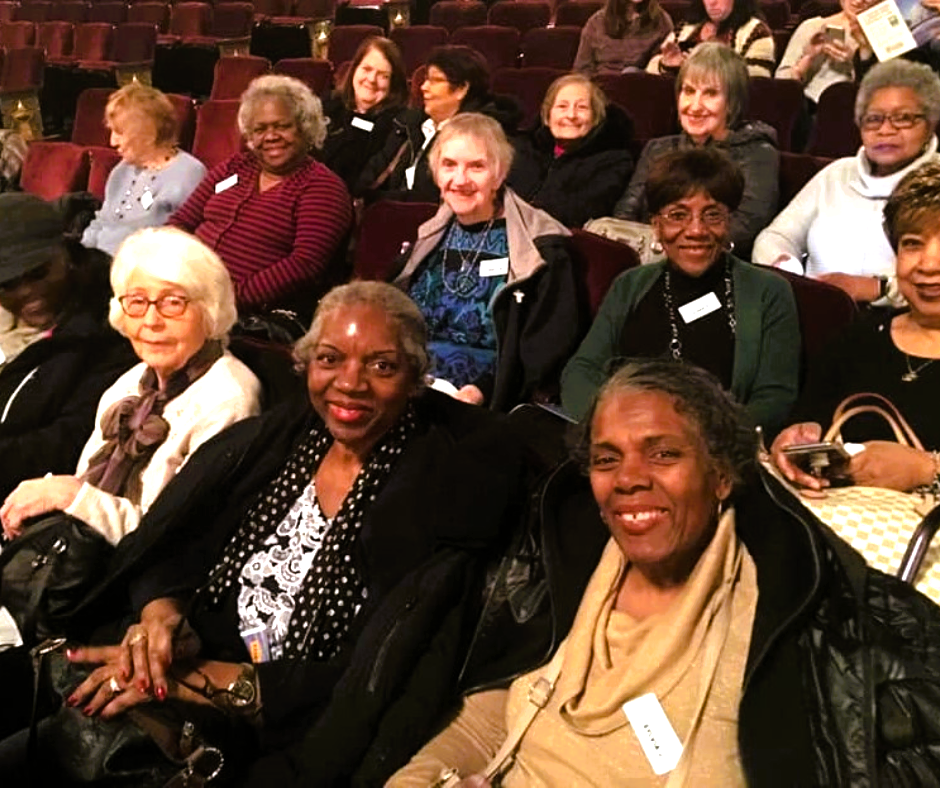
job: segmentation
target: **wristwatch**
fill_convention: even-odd
[[[240,672],[234,680],[225,688],[216,687],[205,673],[197,669],[198,673],[203,677],[205,684],[200,692],[214,704],[226,711],[236,714],[249,716],[260,712],[260,706],[256,681],[256,669],[251,663],[242,663]]]

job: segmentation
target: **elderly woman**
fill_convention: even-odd
[[[341,87],[324,103],[324,113],[328,120],[327,134],[320,157],[323,162],[342,178],[350,190],[354,189],[365,166],[373,156],[382,150],[391,131],[394,121],[408,101],[408,82],[401,54],[394,42],[382,37],[368,37],[358,48]]]
[[[486,678],[488,688],[466,697],[457,718],[387,784],[392,788],[427,786],[445,768],[479,776],[511,730],[517,734],[500,771],[501,786],[566,785],[774,786],[849,785],[876,775],[884,784],[902,784],[913,774],[920,785],[936,783],[940,770],[932,753],[940,742],[935,724],[911,725],[911,720],[936,720],[940,662],[937,652],[922,645],[940,623],[938,608],[894,578],[873,571],[809,515],[780,497],[782,490],[752,482],[755,442],[739,408],[707,373],[687,365],[657,361],[624,366],[603,388],[585,423],[582,448],[590,490],[572,462],[555,472],[541,496],[542,544],[589,543],[569,553],[546,552],[549,618],[537,634],[528,619],[502,630],[500,659],[467,680]],[[477,776],[461,786],[490,785]],[[592,564],[597,565],[585,589],[582,581]],[[537,668],[555,650],[550,666]]]
[[[607,74],[619,74],[632,69],[643,70],[653,55],[657,53],[666,36],[673,32],[673,21],[656,0],[606,0],[605,5],[589,18],[582,29],[579,45],[572,69],[591,77]]]
[[[926,66],[896,59],[875,66],[862,80],[856,102],[855,115],[863,145],[856,156],[836,160],[813,177],[754,242],[753,262],[780,267],[838,285],[857,301],[884,304],[898,296],[894,279],[894,253],[881,229],[881,212],[890,193],[904,176],[925,162],[937,160],[937,141],[934,130],[940,117],[940,78]]]
[[[469,113],[456,116],[439,132],[430,153],[431,168],[444,200],[437,214],[419,228],[418,237],[396,282],[416,301],[428,322],[433,359],[432,374],[460,400],[506,411],[519,403],[553,394],[559,371],[581,336],[583,321],[574,268],[566,247],[567,230],[548,214],[530,206],[504,185],[514,152],[498,123],[485,115]]]
[[[773,459],[791,480],[817,490],[829,484],[827,480],[803,472],[783,452],[787,446],[817,442],[840,401],[852,394],[866,392],[882,393],[897,407],[929,451],[920,451],[899,445],[881,421],[862,416],[849,422],[842,431],[845,440],[864,444],[865,450],[852,457],[846,473],[855,483],[907,491],[940,483],[940,423],[935,412],[940,386],[940,328],[940,162],[932,161],[906,174],[884,206],[884,228],[889,241],[897,256],[895,274],[899,292],[908,306],[898,311],[876,310],[850,327],[819,359],[811,370],[795,414],[798,422],[780,433],[773,445]]]
[[[379,716],[392,709],[404,689],[428,693],[427,708],[442,711],[446,696],[433,696],[459,670],[480,605],[483,564],[513,521],[521,471],[520,453],[501,418],[421,387],[428,361],[424,320],[412,301],[388,283],[356,282],[336,288],[321,301],[309,333],[297,344],[296,355],[306,377],[308,402],[290,402],[234,427],[201,450],[149,512],[139,531],[148,531],[161,561],[150,564],[131,551],[119,552],[118,571],[102,584],[101,597],[112,600],[127,583],[141,622],[127,630],[121,646],[71,650],[68,658],[103,663],[69,696],[66,714],[111,717],[143,701],[213,704],[252,721],[269,746],[288,746],[320,715],[345,714],[342,741],[327,750],[298,747],[290,757],[266,758],[247,777],[253,785],[291,784],[309,760],[308,782],[345,785],[341,769],[358,769]],[[245,747],[224,752],[228,766],[256,753]],[[428,731],[406,727],[408,741]],[[341,702],[347,693],[361,694],[361,702]],[[43,763],[56,771],[54,752]],[[408,714],[425,717],[424,705]]]
[[[763,123],[746,121],[748,94],[748,78],[745,61],[731,50],[718,44],[705,44],[696,49],[682,64],[676,82],[677,108],[682,134],[651,140],[645,148],[628,187],[614,209],[615,217],[647,222],[652,212],[644,200],[645,186],[653,163],[666,152],[706,146],[718,148],[726,152],[742,171],[745,179],[745,188],[740,204],[732,215],[730,237],[742,259],[747,259],[755,237],[770,221],[777,209],[779,156],[775,130]]]
[[[255,312],[274,307],[293,309],[308,318],[318,296],[344,277],[343,248],[353,218],[350,197],[340,178],[310,155],[322,145],[326,130],[319,100],[303,82],[286,76],[270,75],[256,78],[242,96],[237,119],[249,152],[238,153],[213,169],[187,201],[169,220],[169,224],[193,233],[222,258],[233,279],[239,308],[244,312]]]
[[[382,197],[410,201],[438,202],[440,193],[429,166],[428,153],[438,131],[459,112],[480,112],[497,119],[508,135],[513,133],[519,116],[518,107],[513,100],[493,96],[490,92],[490,71],[485,58],[471,47],[451,45],[434,48],[427,61],[425,79],[421,87],[424,110],[406,109],[399,115],[383,150],[374,156],[365,168],[354,193],[367,199]]]
[[[164,228],[140,231],[122,244],[111,266],[111,325],[129,340],[140,361],[113,384],[100,399],[95,429],[86,443],[74,475],[52,475],[23,482],[7,497],[0,510],[4,534],[11,539],[20,534],[27,519],[59,509],[74,516],[115,544],[136,529],[147,510],[194,450],[226,426],[259,412],[260,384],[252,372],[223,348],[225,338],[236,317],[233,291],[229,275],[218,257],[194,238],[174,229]]]
[[[549,88],[542,103],[541,123],[531,134],[516,140],[516,153],[507,183],[520,197],[534,206],[542,209],[569,227],[580,227],[590,219],[609,215],[626,186],[633,166],[629,147],[633,134],[632,121],[618,106],[608,104],[603,91],[583,74],[570,74],[557,78]]]
[[[694,0],[686,13],[686,20],[677,33],[670,34],[663,43],[660,53],[651,58],[646,68],[647,72],[665,74],[676,73],[698,44],[712,41],[729,47],[744,58],[750,75],[772,77],[776,60],[774,40],[770,29],[763,19],[757,0]]]
[[[97,403],[106,389],[135,361],[129,345],[107,324],[107,265],[102,261],[86,259],[63,235],[64,219],[58,210],[38,197],[23,193],[0,194],[0,459],[0,499],[5,498],[19,482],[49,473],[67,473],[74,469],[84,443],[93,428]]]
[[[158,90],[135,81],[112,94],[105,108],[105,122],[111,133],[111,144],[121,156],[121,162],[111,171],[106,184],[104,203],[82,235],[82,245],[99,249],[113,256],[122,241],[139,228],[162,226],[174,211],[185,201],[204,178],[207,171],[201,162],[189,154],[178,149],[179,120],[174,107],[166,95]]]
[[[717,150],[706,148],[674,152],[657,160],[646,183],[646,195],[656,236],[665,253],[666,261],[628,270],[615,279],[586,338],[562,374],[562,403],[567,412],[580,418],[587,410],[613,358],[664,356],[687,360],[712,372],[745,407],[752,422],[771,434],[784,425],[798,392],[800,337],[795,300],[785,279],[738,259],[729,252],[730,216],[742,198],[743,178],[735,165]]]

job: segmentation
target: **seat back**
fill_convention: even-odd
[[[0,3],[0,23],[14,21],[16,13],[19,8],[19,3],[12,0],[2,0]]]
[[[492,88],[494,93],[513,96],[518,102],[523,114],[520,124],[521,129],[535,128],[539,119],[542,101],[548,88],[555,79],[567,73],[568,69],[563,69],[544,67],[525,67],[521,68],[504,68],[496,70],[492,79]]]
[[[499,26],[514,27],[522,35],[534,28],[545,28],[551,19],[552,5],[544,0],[498,0],[490,6],[487,17],[487,24]]]
[[[557,5],[555,22],[556,26],[575,26],[581,28],[591,16],[603,7],[603,3],[598,0],[567,0]]]
[[[104,114],[107,102],[113,90],[109,88],[90,88],[83,91],[79,96],[77,103],[71,138],[72,143],[82,146],[91,146],[108,147],[110,142],[110,132],[105,124]]]
[[[196,103],[192,97],[179,94],[167,94],[168,98],[173,105],[179,122],[179,147],[188,152],[192,149],[196,120]]]
[[[359,279],[388,281],[395,273],[394,268],[395,261],[405,249],[404,244],[413,244],[417,237],[418,227],[437,213],[438,205],[430,203],[414,203],[380,200],[366,208],[363,214],[354,254],[353,269],[355,277]]]
[[[207,2],[182,2],[173,4],[170,17],[169,30],[170,34],[186,37],[191,36],[202,36],[207,34],[211,22],[212,8]]]
[[[371,36],[384,36],[384,31],[380,27],[373,25],[344,25],[335,27],[331,32],[328,50],[328,57],[335,70],[339,65],[352,60],[361,42]]]
[[[49,17],[50,21],[65,21],[77,24],[88,21],[91,4],[82,0],[64,0],[54,4],[52,11]]]
[[[609,99],[627,111],[634,121],[635,137],[638,141],[645,141],[675,133],[678,129],[674,81],[673,77],[650,74],[643,72],[635,72],[617,75],[599,75],[597,81]]]
[[[209,35],[216,38],[227,39],[245,38],[250,36],[254,17],[254,8],[251,3],[243,2],[225,2],[214,6],[211,22],[209,28]]]
[[[86,148],[89,159],[89,169],[87,190],[100,200],[104,200],[106,183],[110,173],[121,160],[121,156],[112,148],[96,147]]]
[[[72,55],[74,39],[74,27],[71,23],[60,21],[49,21],[38,26],[37,35],[37,45],[43,48],[48,58],[58,58]]]
[[[808,154],[800,154],[789,152],[781,152],[779,166],[779,198],[781,206],[786,206],[815,174],[833,160]]]
[[[36,195],[46,200],[53,200],[67,193],[86,190],[89,168],[88,155],[82,147],[71,143],[60,142],[34,141],[29,144],[29,148],[21,172],[20,185],[23,190]]]
[[[815,125],[806,151],[812,155],[834,158],[854,155],[861,144],[861,137],[854,120],[854,108],[857,91],[857,85],[853,82],[842,82],[831,85],[824,90],[820,97],[815,118]]]
[[[220,57],[215,66],[213,83],[210,99],[219,100],[239,99],[252,80],[269,72],[271,68],[270,62],[265,58],[253,56],[239,56],[237,57]]]
[[[256,18],[285,17],[290,15],[292,10],[292,4],[291,0],[253,0],[252,4]]]
[[[335,0],[296,0],[294,7],[294,16],[309,19],[333,18],[335,7]]]
[[[36,32],[35,24],[29,21],[0,22],[0,47],[11,49],[30,46],[34,44]]]
[[[157,27],[160,34],[168,31],[170,12],[170,4],[162,2],[140,2],[130,6],[127,13],[127,21],[135,23],[148,23]]]
[[[17,19],[34,23],[44,22],[52,19],[53,3],[42,0],[35,0],[21,5],[17,14]]]
[[[88,22],[104,22],[115,25],[128,21],[128,5],[123,2],[119,2],[115,0],[105,0],[92,3],[88,17]]]
[[[390,32],[389,37],[399,48],[405,61],[406,73],[409,77],[419,66],[424,64],[433,49],[447,43],[449,36],[448,30],[444,27],[429,25],[418,25],[414,26],[393,28]]]
[[[553,28],[535,28],[528,31],[523,37],[521,45],[524,67],[548,67],[571,71],[580,41],[581,29],[575,26],[557,26]]]
[[[38,90],[42,85],[45,60],[45,51],[39,47],[27,47],[8,50],[0,74],[0,90],[13,92],[18,91]]]
[[[129,22],[118,26],[117,25],[112,52],[112,60],[118,63],[132,63],[153,62],[155,54],[158,29],[156,24],[144,22]]]
[[[669,15],[673,23],[675,29],[678,30],[686,18],[691,4],[689,0],[660,0],[660,5]]]
[[[239,100],[211,100],[204,103],[198,110],[192,153],[210,170],[215,166],[242,149],[242,140],[237,124]]]
[[[429,24],[446,28],[451,34],[459,28],[485,25],[487,21],[487,5],[479,0],[440,0],[431,6],[429,13]]]
[[[77,60],[88,61],[105,61],[109,59],[111,52],[115,26],[110,24],[93,22],[76,26],[74,37],[73,55]]]
[[[579,229],[573,229],[569,247],[577,268],[578,274],[592,319],[596,314],[614,279],[624,271],[640,265],[640,258],[633,249],[625,244]]]
[[[752,76],[749,80],[749,118],[764,121],[777,130],[779,150],[792,150],[792,136],[798,120],[804,109],[804,100],[802,86],[798,80],[790,79],[779,79]]]
[[[332,85],[333,75],[332,65],[328,60],[309,58],[289,58],[278,61],[274,66],[275,72],[296,78],[308,85],[315,94],[321,96],[326,94]]]
[[[786,28],[791,23],[791,8],[788,0],[760,0],[758,7],[761,14],[763,16],[771,30],[777,30]]]
[[[451,34],[450,44],[470,46],[475,49],[483,55],[490,67],[491,71],[501,68],[518,66],[520,35],[517,29],[510,27],[500,27],[489,25],[460,28]]]

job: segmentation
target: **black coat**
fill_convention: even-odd
[[[615,105],[608,105],[606,118],[581,141],[557,157],[554,153],[555,141],[549,129],[542,123],[531,133],[514,140],[516,152],[507,183],[522,198],[534,206],[544,210],[569,227],[581,227],[590,219],[611,215],[615,204],[628,185],[633,169],[633,159],[629,149],[633,136],[633,123],[627,114]]]
[[[120,375],[138,361],[126,340],[111,328],[103,316],[107,297],[104,293],[89,293],[79,309],[67,315],[48,337],[31,344],[0,370],[0,501],[21,481],[42,476],[48,472],[59,474],[74,474],[82,448],[92,433],[99,399]]]
[[[324,102],[324,113],[328,120],[327,135],[319,159],[342,178],[351,192],[355,189],[363,170],[372,157],[382,150],[391,131],[395,120],[401,111],[401,107],[388,107],[364,114],[357,113],[347,107],[339,95],[334,95]],[[352,125],[355,118],[358,125]],[[371,129],[366,128],[370,123]]]

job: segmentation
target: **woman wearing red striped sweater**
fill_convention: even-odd
[[[293,309],[306,322],[319,296],[344,278],[343,253],[353,214],[349,194],[342,180],[310,155],[322,145],[326,127],[319,99],[302,82],[285,76],[271,75],[256,78],[242,96],[237,122],[249,150],[236,154],[210,171],[198,188],[170,219],[169,224],[193,233],[222,257],[234,281],[240,313],[258,312],[273,307]]]

